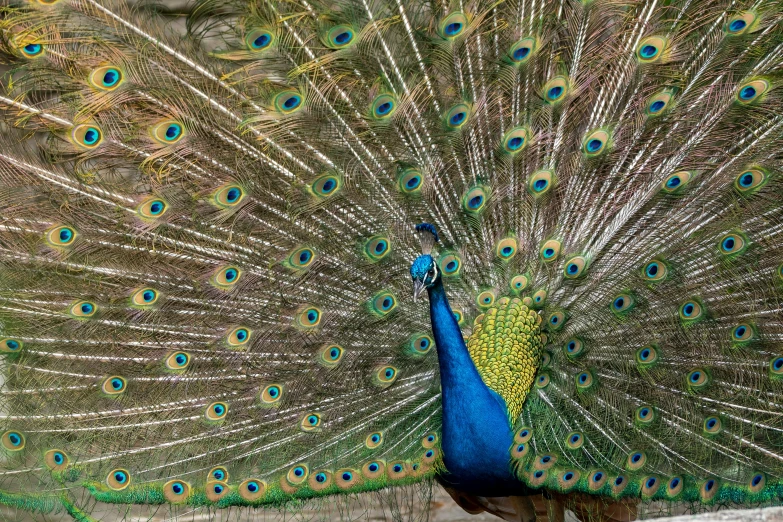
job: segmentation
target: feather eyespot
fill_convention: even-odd
[[[306,247],[301,247],[292,251],[284,264],[293,269],[304,269],[309,267],[317,257],[316,253],[312,248]]]
[[[186,482],[179,480],[170,480],[163,485],[163,495],[166,500],[171,503],[181,503],[186,500],[190,493],[190,485]]]
[[[636,58],[642,63],[652,63],[660,60],[667,46],[667,42],[664,38],[656,36],[651,36],[642,40],[636,49]]]
[[[737,14],[731,17],[724,26],[724,30],[728,36],[739,36],[747,33],[755,28],[757,20],[757,16],[752,11],[746,11]]]
[[[125,392],[127,387],[127,383],[125,379],[119,376],[113,376],[104,380],[101,388],[102,388],[103,393],[109,396],[116,396]]]
[[[547,322],[549,331],[556,331],[560,329],[565,323],[567,319],[566,314],[562,311],[555,311],[550,313],[547,319]]]
[[[319,354],[320,354],[319,359],[324,366],[331,368],[337,366],[344,356],[345,351],[340,345],[334,344],[328,344],[320,349]]]
[[[531,300],[533,308],[542,308],[545,304],[547,296],[547,291],[542,289],[533,293]]]
[[[373,262],[379,261],[387,256],[391,250],[391,245],[390,238],[383,235],[371,237],[365,244],[364,251],[368,259]]]
[[[444,276],[455,276],[459,274],[462,266],[460,257],[454,253],[445,253],[439,258],[438,265]]]
[[[371,310],[376,316],[381,317],[386,316],[396,309],[397,305],[396,297],[390,291],[381,291],[373,297],[370,303]]]
[[[228,266],[218,270],[211,278],[210,282],[218,289],[226,291],[231,290],[242,277],[242,271],[238,268],[234,266]]]
[[[752,493],[759,493],[764,490],[766,483],[766,477],[764,473],[755,473],[748,482],[748,490]]]
[[[524,37],[511,46],[508,52],[508,56],[512,63],[519,65],[526,63],[530,60],[537,50],[538,46],[538,40],[534,37]]]
[[[769,369],[772,376],[778,378],[783,376],[783,357],[776,357],[771,360],[769,364]]]
[[[678,496],[682,491],[684,487],[684,480],[680,477],[674,477],[670,479],[667,485],[667,489],[666,493],[670,498]]]
[[[465,194],[462,201],[464,210],[469,213],[476,214],[484,210],[487,203],[488,195],[488,191],[483,187],[474,187]]]
[[[354,42],[356,34],[355,30],[350,25],[342,24],[331,28],[325,35],[325,41],[328,47],[335,49],[340,49],[348,47]]]
[[[679,309],[679,315],[682,321],[689,323],[702,319],[704,314],[704,310],[700,302],[696,300],[689,300],[682,304]]]
[[[652,282],[657,282],[666,278],[668,271],[666,264],[659,260],[652,260],[643,267],[642,271],[642,275],[645,280]]]
[[[535,385],[536,387],[541,389],[547,387],[550,383],[550,377],[548,373],[543,373],[539,374],[535,381]]]
[[[35,42],[31,42],[20,45],[19,49],[25,58],[38,58],[44,54],[45,48],[42,44]]]
[[[540,249],[539,252],[542,261],[547,262],[551,262],[557,259],[560,253],[561,247],[561,243],[558,241],[553,239],[545,242]]]
[[[385,366],[378,369],[374,372],[374,376],[375,384],[381,388],[385,388],[392,385],[398,377],[399,371],[396,367],[392,366]]]
[[[589,489],[592,491],[596,491],[602,488],[609,478],[605,472],[600,470],[596,470],[591,473],[589,477]]]
[[[591,371],[587,370],[579,373],[575,376],[575,381],[576,387],[578,391],[586,391],[593,387],[596,383],[596,380]]]
[[[635,356],[635,360],[637,365],[642,368],[646,368],[651,366],[655,364],[658,360],[658,352],[655,346],[651,345],[641,347],[637,350]]]
[[[500,240],[496,245],[495,250],[496,256],[503,261],[508,261],[513,258],[517,251],[517,242],[516,238],[511,237]]]
[[[226,336],[225,341],[228,346],[232,348],[237,348],[246,345],[250,340],[252,333],[252,331],[245,327],[237,327],[230,330]]]
[[[260,398],[263,407],[269,407],[274,406],[278,404],[283,395],[283,387],[278,384],[269,384],[261,391]]]
[[[610,137],[608,132],[604,130],[595,130],[587,135],[582,142],[582,151],[588,158],[595,157],[604,153],[609,149],[609,141]]]
[[[78,235],[74,228],[67,226],[58,226],[48,230],[45,235],[45,240],[50,246],[62,248],[69,247],[74,243]]]
[[[163,145],[168,145],[176,143],[184,137],[185,131],[183,126],[180,122],[172,120],[166,120],[154,126],[151,131],[151,134],[154,140]]]
[[[745,83],[739,86],[736,96],[737,100],[740,104],[749,104],[761,100],[763,96],[770,88],[770,84],[768,81],[759,79]]]
[[[272,31],[262,28],[258,28],[247,33],[245,40],[245,44],[250,51],[256,53],[269,49],[275,41],[276,37]]]
[[[515,433],[514,441],[518,443],[526,443],[532,438],[533,434],[533,430],[528,427],[522,427]]]
[[[342,188],[342,183],[340,178],[331,174],[320,176],[320,177],[313,181],[310,187],[311,192],[318,198],[326,198],[336,195]]]
[[[529,280],[526,275],[520,274],[512,277],[509,283],[511,289],[516,295],[523,291],[527,288],[529,284]]]
[[[211,202],[216,206],[220,208],[226,208],[235,207],[241,203],[245,196],[245,191],[241,186],[234,184],[229,184],[218,189],[211,197]]]
[[[302,108],[303,104],[303,97],[298,92],[289,90],[277,94],[273,99],[273,103],[275,110],[284,115],[292,114]]]
[[[566,436],[565,443],[568,448],[573,450],[581,448],[584,443],[584,437],[582,433],[578,432],[571,432]]]
[[[744,234],[738,232],[736,233],[729,233],[722,237],[719,244],[721,253],[727,256],[734,256],[743,252],[744,252],[747,247],[747,241]]]
[[[374,99],[371,105],[371,114],[374,119],[382,120],[391,117],[396,111],[398,103],[396,98],[389,94],[381,94]]]
[[[577,338],[573,338],[568,340],[563,347],[563,350],[566,356],[570,359],[576,359],[584,355],[585,351],[585,346],[583,341]]]
[[[748,195],[753,193],[764,185],[768,178],[767,172],[760,168],[752,168],[741,173],[736,179],[734,185],[739,192],[744,195]]]
[[[646,113],[648,117],[656,117],[665,113],[669,107],[673,97],[671,93],[672,92],[664,91],[655,95],[648,100],[646,108]]]
[[[207,421],[214,422],[220,421],[224,420],[227,415],[228,411],[228,404],[224,402],[213,402],[206,407],[204,415]]]
[[[389,478],[393,480],[397,479],[401,479],[407,476],[406,466],[404,462],[399,461],[389,463],[387,470],[387,474]]]
[[[650,425],[654,421],[655,417],[655,410],[651,407],[647,405],[643,405],[636,409],[635,416],[635,420],[638,425],[645,426]]]
[[[23,347],[24,343],[20,340],[11,338],[7,338],[0,340],[0,352],[11,353],[16,353],[20,351]]]
[[[369,449],[374,449],[379,447],[383,442],[383,432],[373,432],[366,437],[365,442],[365,446]]]
[[[495,303],[496,297],[494,291],[490,290],[486,290],[481,292],[480,292],[476,298],[476,303],[479,308],[485,309],[491,307]]]
[[[640,451],[636,451],[628,455],[626,463],[626,467],[628,470],[635,471],[641,469],[645,465],[647,461],[647,457],[645,453]]]
[[[260,499],[265,495],[267,487],[265,482],[255,478],[250,478],[241,482],[238,488],[238,493],[244,500],[252,502]]]
[[[410,343],[410,347],[411,351],[415,354],[423,355],[429,353],[433,346],[434,346],[434,342],[430,336],[426,335],[420,335],[413,338]]]
[[[71,138],[74,143],[79,146],[86,149],[95,149],[103,142],[103,134],[100,128],[91,124],[82,124],[74,127],[71,132]]]
[[[66,453],[58,449],[50,449],[44,455],[44,462],[49,469],[53,471],[61,471],[67,468],[70,462],[70,460]]]
[[[543,97],[546,102],[553,105],[562,102],[565,98],[569,91],[570,83],[567,77],[563,76],[557,76],[546,83],[543,88]]]
[[[688,171],[679,171],[670,175],[662,182],[661,189],[667,193],[676,193],[688,184],[694,176],[692,172]]]
[[[119,68],[112,66],[104,66],[96,69],[89,75],[89,81],[92,86],[99,90],[108,92],[116,89],[124,82],[124,74]]]
[[[710,435],[715,435],[721,432],[723,427],[722,422],[720,418],[715,416],[710,416],[704,419],[703,426],[703,430],[705,434]]]
[[[0,437],[0,441],[5,449],[12,452],[20,451],[24,449],[26,442],[25,436],[20,432],[13,430],[8,430]]]
[[[742,323],[735,327],[732,331],[732,340],[736,343],[746,343],[752,340],[754,336],[754,330],[751,324],[746,323]]]
[[[575,256],[566,261],[564,268],[564,277],[571,279],[575,279],[581,277],[584,273],[587,266],[587,262],[585,256]]]
[[[171,354],[165,359],[165,365],[168,370],[179,371],[186,370],[192,360],[190,356],[187,352],[179,351]]]
[[[424,448],[428,449],[432,448],[436,446],[439,440],[438,433],[432,432],[425,435],[422,440],[421,443]]]
[[[147,200],[139,205],[136,210],[140,217],[148,219],[156,219],[164,215],[168,209],[168,205],[164,200],[157,198],[154,198]]]
[[[707,502],[713,499],[717,493],[719,489],[718,482],[714,479],[708,479],[701,484],[699,491],[700,495],[703,502]]]
[[[97,311],[97,306],[95,303],[88,301],[84,300],[82,301],[78,301],[71,306],[69,312],[72,317],[80,319],[84,319],[89,318],[95,315]]]
[[[469,120],[471,109],[466,103],[459,103],[447,111],[444,116],[447,127],[454,129],[459,129]]]
[[[313,412],[304,415],[300,423],[300,430],[307,432],[311,432],[320,430],[322,423],[322,419],[320,414]]]
[[[647,498],[654,496],[657,492],[660,487],[660,481],[656,476],[650,476],[643,478],[641,491],[642,497]]]
[[[219,482],[228,482],[229,478],[229,474],[225,467],[220,466],[212,468],[208,474],[208,482],[216,481]]]
[[[438,31],[441,37],[448,40],[454,39],[461,35],[465,31],[469,24],[469,21],[465,14],[461,12],[454,12],[445,17],[440,23]]]
[[[504,151],[509,154],[514,155],[525,149],[530,143],[532,133],[528,127],[520,126],[521,127],[516,127],[507,132],[504,137],[502,143]]]
[[[618,315],[623,315],[627,313],[632,310],[635,304],[635,299],[632,294],[627,293],[623,293],[616,296],[613,300],[611,306],[612,312]]]
[[[550,191],[554,184],[554,173],[549,170],[540,170],[533,173],[530,178],[527,185],[528,190],[533,196],[535,198],[542,196]]]
[[[709,384],[710,380],[708,373],[704,369],[698,368],[692,371],[687,375],[686,380],[687,387],[692,390],[699,390],[705,387]]]
[[[129,486],[131,481],[131,477],[128,471],[123,469],[116,469],[109,472],[106,481],[107,485],[113,490],[117,491],[125,489]]]
[[[147,308],[155,304],[159,300],[160,296],[158,291],[150,287],[146,287],[135,291],[131,297],[131,306],[138,308]]]
[[[398,187],[403,194],[411,195],[418,194],[421,190],[423,180],[423,176],[420,170],[416,169],[406,169],[399,178]]]
[[[211,481],[206,483],[205,491],[207,499],[211,502],[217,502],[229,493],[229,489],[228,485],[224,482],[215,481]]]

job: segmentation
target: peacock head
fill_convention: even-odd
[[[422,254],[415,260],[410,269],[411,276],[414,283],[414,302],[421,295],[426,288],[430,288],[437,282],[439,275],[439,271],[436,263],[431,254],[433,248],[439,239],[436,229],[433,224],[425,223],[417,224],[415,229],[419,237],[422,248]]]
[[[433,286],[439,277],[439,271],[433,257],[429,254],[423,254],[416,259],[411,266],[410,271],[414,286],[414,301],[418,299],[425,289]]]

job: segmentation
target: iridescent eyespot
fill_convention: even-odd
[[[119,87],[124,80],[124,76],[122,72],[119,68],[112,66],[104,66],[96,69],[89,75],[89,81],[92,86],[103,91],[112,91]]]
[[[669,497],[674,497],[680,494],[684,487],[684,483],[682,477],[672,477],[667,485],[667,490],[666,492]]]
[[[23,56],[27,58],[35,58],[43,55],[45,48],[41,43],[27,43],[20,46],[20,49]]]
[[[438,442],[439,438],[437,433],[432,432],[427,434],[423,437],[421,442],[422,446],[427,449],[433,448]]]
[[[248,49],[253,52],[260,52],[269,48],[274,42],[276,37],[272,31],[262,28],[251,30],[245,37],[245,43]]]
[[[545,242],[541,247],[539,251],[540,256],[543,262],[550,262],[556,260],[560,253],[561,247],[561,243],[558,241],[553,239]]]
[[[208,501],[213,502],[219,502],[222,498],[228,494],[230,490],[225,482],[213,481],[208,481],[205,488],[205,493]]]
[[[463,326],[465,321],[465,317],[462,311],[456,309],[452,309],[453,315],[459,326]]]
[[[344,349],[340,345],[334,344],[328,344],[319,349],[319,362],[323,365],[330,368],[337,366],[343,357],[344,353]]]
[[[737,101],[742,104],[749,104],[761,99],[762,96],[769,90],[770,86],[769,82],[765,80],[760,79],[741,84],[737,91]]]
[[[410,350],[412,354],[418,355],[422,355],[427,354],[431,350],[434,345],[434,341],[430,336],[426,335],[419,335],[413,337],[410,342]]]
[[[719,489],[718,482],[713,479],[708,479],[700,486],[699,493],[701,498],[703,502],[707,502],[714,498],[717,493]]]
[[[584,443],[584,436],[579,432],[572,432],[566,436],[565,442],[566,446],[570,449],[577,449],[581,448]]]
[[[374,373],[375,384],[383,388],[387,387],[394,383],[398,376],[399,370],[393,366],[385,366],[377,369]]]
[[[655,418],[655,411],[651,406],[644,405],[636,409],[635,416],[635,421],[640,425],[648,425],[652,423]]]
[[[517,294],[523,291],[527,288],[529,284],[529,278],[525,275],[517,275],[512,277],[509,283],[511,290],[516,294]]]
[[[550,104],[556,104],[564,100],[569,90],[570,83],[567,77],[563,76],[558,76],[548,81],[543,88],[543,97],[546,102]]]
[[[766,476],[762,473],[755,473],[751,478],[748,483],[748,488],[751,493],[759,493],[764,490],[766,483]]]
[[[322,419],[320,414],[313,412],[304,415],[300,423],[300,429],[306,432],[310,432],[318,430],[322,424]]]
[[[23,347],[23,343],[21,340],[10,338],[6,338],[1,340],[0,341],[0,352],[11,353],[19,352]]]
[[[701,303],[695,300],[689,300],[682,304],[679,309],[679,315],[682,320],[686,322],[692,322],[702,318],[704,312]]]
[[[752,168],[741,173],[736,179],[734,185],[737,190],[742,194],[751,194],[764,185],[768,178],[767,172],[760,168]]]
[[[402,462],[391,462],[388,467],[387,471],[389,478],[394,479],[400,479],[405,477],[407,473],[406,474],[405,464]]]
[[[263,407],[267,407],[272,406],[278,404],[283,395],[283,389],[282,385],[278,384],[270,384],[263,388],[260,394],[260,399]]]
[[[210,281],[217,289],[226,290],[231,290],[242,277],[242,272],[239,268],[232,266],[228,266],[218,270],[211,278]]]
[[[390,240],[387,236],[379,235],[371,238],[365,243],[364,250],[367,257],[370,261],[378,261],[387,256],[390,251]]]
[[[273,101],[274,107],[277,111],[283,114],[291,114],[302,108],[303,102],[303,98],[297,91],[285,91],[280,93],[275,96]]]
[[[416,169],[406,169],[399,178],[398,184],[399,190],[405,194],[415,194],[420,192],[423,180],[423,176],[420,170]]]
[[[139,215],[143,218],[151,219],[155,219],[163,216],[168,209],[168,205],[164,200],[157,198],[153,198],[147,200],[139,205],[136,210]]]
[[[546,290],[541,289],[533,293],[531,300],[533,308],[539,308],[543,307],[546,301],[547,294]]]
[[[633,471],[641,469],[645,464],[647,460],[647,457],[645,453],[640,451],[636,451],[628,455],[626,463],[626,468]]]
[[[455,276],[459,274],[462,266],[460,257],[456,254],[452,253],[446,253],[439,258],[438,265],[442,274],[445,276]]]
[[[237,348],[245,345],[249,342],[252,332],[251,330],[245,327],[235,327],[226,334],[225,339],[226,344],[231,348]]]
[[[244,500],[252,502],[262,498],[265,494],[267,487],[266,483],[256,478],[249,478],[240,483],[238,489],[239,494]]]
[[[608,150],[609,139],[610,137],[607,131],[601,130],[595,130],[587,135],[583,141],[582,148],[583,153],[588,157],[594,157],[599,155]]]
[[[693,173],[689,171],[679,171],[668,176],[661,184],[661,189],[665,192],[670,193],[674,193],[681,189],[691,181],[693,177]]]
[[[652,63],[660,60],[667,46],[667,40],[664,38],[656,36],[653,36],[644,38],[636,48],[636,56],[639,61],[643,63]]]
[[[297,324],[301,327],[309,329],[317,327],[320,323],[322,314],[320,309],[315,307],[310,306],[308,307],[303,307],[297,315]]]
[[[310,187],[313,194],[320,198],[330,197],[338,193],[342,187],[341,179],[335,175],[329,174],[320,177],[313,181]]]
[[[62,471],[70,464],[70,460],[66,453],[58,449],[50,449],[44,455],[44,462],[49,469],[53,471]]]
[[[131,477],[127,470],[121,469],[116,469],[109,472],[106,481],[107,485],[113,490],[117,491],[125,489],[129,486],[131,481]]]
[[[563,346],[563,350],[566,356],[570,359],[576,359],[583,355],[585,351],[585,346],[583,341],[578,338],[572,338],[567,341]]]
[[[211,421],[219,421],[223,420],[226,416],[228,412],[228,404],[224,402],[213,402],[207,406],[204,413],[206,420]]]
[[[527,184],[528,191],[536,198],[542,196],[550,191],[553,186],[555,181],[554,172],[550,170],[538,170],[532,174]]]
[[[484,187],[474,187],[465,194],[462,199],[463,209],[470,213],[479,213],[484,209],[487,203],[488,193]]]
[[[58,226],[48,230],[45,234],[45,239],[48,244],[55,247],[68,247],[72,245],[76,239],[78,235],[73,227],[65,226]]]
[[[5,449],[12,452],[20,451],[25,448],[26,440],[24,434],[17,431],[11,430],[4,433],[1,438],[0,436],[0,441]]]
[[[706,386],[709,382],[709,376],[707,372],[703,369],[695,369],[688,374],[686,378],[686,383],[689,389],[695,390],[700,389]]]
[[[730,36],[737,36],[745,34],[755,28],[757,20],[757,16],[752,11],[744,11],[746,12],[737,13],[729,19],[724,27],[726,34]]]
[[[550,313],[547,319],[548,328],[550,332],[559,330],[565,323],[567,319],[566,314],[562,311],[555,311]]]
[[[783,376],[783,357],[777,357],[770,360],[769,367],[770,371],[773,376],[778,377]]]
[[[290,268],[295,269],[303,269],[309,267],[316,258],[316,253],[312,248],[306,247],[300,247],[291,252],[284,264]]]
[[[732,331],[732,340],[736,343],[746,343],[752,340],[754,336],[754,329],[750,324],[746,323],[742,323],[735,327]]]
[[[112,396],[121,394],[126,390],[127,384],[126,380],[124,378],[117,376],[113,376],[104,380],[101,388],[104,394]]]
[[[163,485],[163,495],[166,500],[171,503],[179,503],[184,502],[190,493],[190,485],[184,481],[178,480],[170,480]]]
[[[508,52],[508,56],[513,63],[518,65],[528,62],[538,49],[538,40],[534,37],[525,37],[514,43],[510,48]]]
[[[189,365],[191,360],[190,356],[187,352],[180,351],[170,354],[165,360],[165,366],[170,370],[182,370],[186,369]]]
[[[660,480],[654,476],[642,478],[642,483],[641,494],[643,498],[648,498],[654,496],[657,492],[660,486]]]
[[[583,391],[588,389],[592,387],[595,382],[595,378],[591,371],[587,370],[579,373],[575,376],[575,383],[578,390]]]
[[[659,260],[652,260],[643,267],[642,271],[642,275],[645,280],[653,282],[661,281],[666,278],[668,271],[666,264]]]
[[[648,100],[646,108],[646,113],[648,117],[653,117],[662,115],[666,111],[670,104],[672,99],[672,94],[666,90],[653,96]]]
[[[502,144],[505,152],[513,155],[518,153],[525,149],[529,144],[531,140],[532,134],[528,127],[520,126],[521,127],[516,127],[507,132],[503,138]]]
[[[480,292],[476,298],[476,303],[479,308],[485,309],[491,307],[495,303],[496,297],[494,291],[490,290],[486,290],[481,292]]]
[[[595,491],[601,489],[608,480],[607,474],[603,471],[598,470],[591,473],[589,477],[589,487],[591,491]]]
[[[378,447],[382,444],[383,440],[383,432],[374,432],[367,436],[365,442],[365,446],[370,449],[374,449]]]
[[[469,120],[471,109],[466,103],[461,103],[454,106],[446,112],[444,116],[448,128],[457,129],[461,127]]]
[[[536,378],[534,382],[535,386],[538,388],[544,388],[549,385],[550,381],[550,376],[546,373],[540,373]]]
[[[628,312],[632,309],[635,304],[635,299],[631,294],[627,293],[623,293],[616,296],[613,300],[611,306],[612,311],[616,314],[623,314]]]
[[[97,307],[94,302],[86,301],[78,301],[70,307],[69,313],[72,317],[77,318],[88,318],[93,316],[97,311]]]
[[[570,279],[574,279],[579,277],[583,275],[585,271],[587,264],[585,256],[575,256],[566,261],[564,268],[564,277]]]
[[[376,97],[373,101],[371,107],[371,114],[376,119],[384,119],[393,115],[397,107],[397,101],[394,96],[387,94],[383,94]]]
[[[327,33],[325,38],[328,46],[334,49],[344,48],[350,45],[355,39],[355,30],[349,25],[339,25],[330,29]]]
[[[722,431],[722,423],[720,418],[715,416],[709,416],[704,419],[703,425],[703,429],[705,434],[710,435],[716,435]]]
[[[82,124],[74,127],[71,132],[71,137],[74,143],[82,148],[93,149],[99,146],[103,140],[103,133],[97,126],[90,124]]]
[[[362,473],[366,478],[370,479],[374,479],[379,477],[385,474],[385,466],[383,461],[370,461],[362,466]]]
[[[208,482],[212,481],[225,482],[229,481],[229,474],[227,470],[221,466],[217,466],[219,467],[212,468],[208,474]]]
[[[719,244],[721,253],[728,256],[733,256],[741,253],[747,248],[747,241],[743,234],[739,233],[731,233],[722,237]]]
[[[182,139],[185,133],[183,125],[180,122],[172,120],[168,120],[157,124],[152,128],[151,133],[152,137],[159,143],[166,145],[176,143]]]
[[[648,345],[639,348],[635,354],[635,360],[638,366],[643,367],[649,367],[656,363],[658,359],[658,352],[657,348],[653,345]]]
[[[516,433],[514,439],[515,443],[526,443],[532,438],[533,434],[533,430],[528,427],[521,427]]]
[[[154,288],[146,287],[135,291],[131,297],[131,306],[139,308],[145,308],[153,305],[158,301],[160,294]]]
[[[448,39],[454,39],[463,33],[470,23],[464,13],[460,12],[454,12],[445,17],[440,23],[438,31],[441,37]]]
[[[496,256],[503,261],[507,261],[513,258],[517,251],[517,242],[516,238],[510,237],[501,240],[496,244],[495,249]]]
[[[211,197],[211,202],[216,206],[222,208],[228,208],[237,206],[245,197],[245,191],[241,186],[234,184],[230,184],[221,187],[215,191]]]
[[[381,291],[372,298],[371,303],[371,309],[374,314],[381,317],[385,316],[392,312],[397,306],[397,301],[395,296],[391,292],[385,291]]]

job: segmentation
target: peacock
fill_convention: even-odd
[[[138,512],[163,514],[295,512],[310,504],[381,491],[417,493],[438,481],[468,513],[489,512],[507,520],[561,520],[567,508],[583,521],[631,521],[651,506],[695,510],[783,504],[783,89],[783,2],[776,0],[203,0],[157,3],[144,0],[6,0],[0,11],[0,508],[9,518],[119,520]]]

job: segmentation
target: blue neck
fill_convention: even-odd
[[[471,359],[458,324],[449,305],[442,282],[439,278],[434,285],[428,289],[432,327],[438,355],[442,394],[442,444],[444,463],[448,473],[440,477],[443,482],[465,492],[494,496],[514,493],[520,486],[510,469],[510,450],[513,440],[513,436],[505,404],[499,395],[486,386]]]

